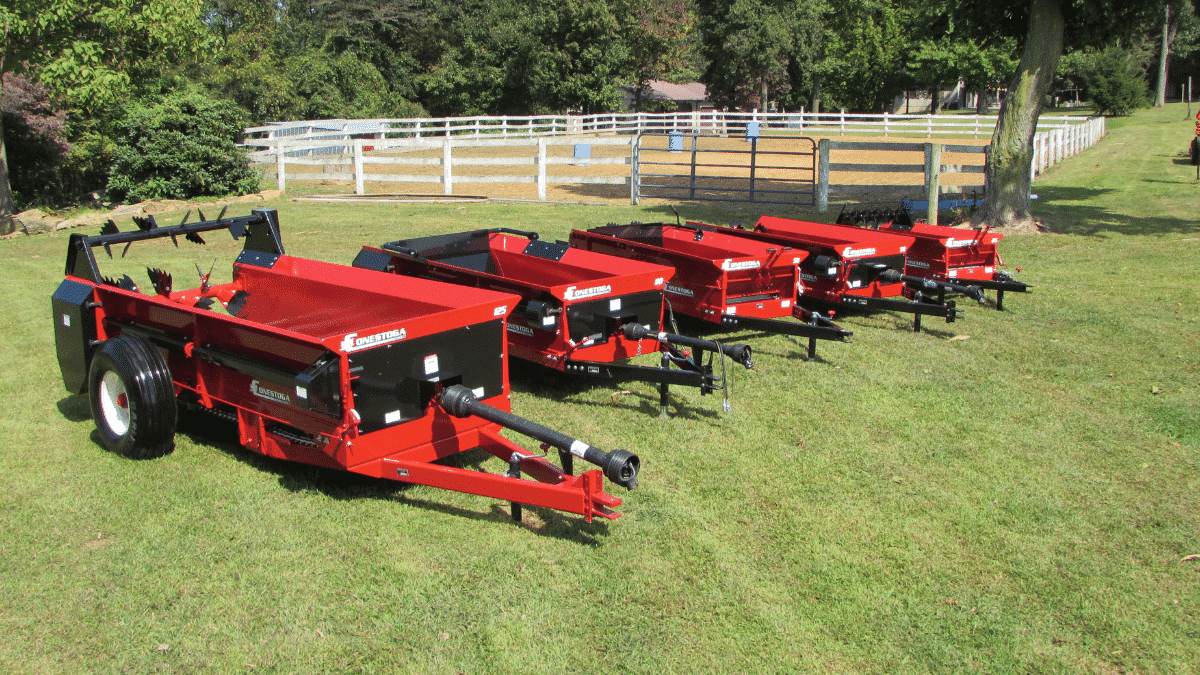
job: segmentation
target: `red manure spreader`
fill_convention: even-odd
[[[285,255],[275,210],[258,210],[247,216],[159,227],[152,218],[136,219],[139,230],[120,233],[110,221],[99,236],[71,235],[65,277],[52,298],[57,355],[66,389],[87,394],[103,447],[139,458],[159,457],[173,448],[179,405],[206,412],[236,424],[241,445],[266,456],[511,501],[514,518],[520,520],[522,503],[613,520],[621,500],[604,492],[603,477],[630,490],[636,485],[640,459],[625,450],[605,451],[510,413],[505,331],[507,317],[521,299],[511,294],[401,277]],[[200,273],[199,287],[175,291],[170,273],[147,267],[152,292],[142,292],[127,274],[117,281],[101,275],[94,250],[156,239],[203,241],[202,233],[223,229],[244,242],[229,283],[209,284],[210,274]],[[503,475],[455,467],[437,461],[478,447],[508,463]],[[500,436],[503,426],[558,448],[564,469]],[[571,467],[574,456],[602,467],[574,477]]]
[[[966,229],[914,221],[908,209],[859,208],[842,210],[837,220],[838,225],[865,227],[910,236],[914,240],[908,251],[905,266],[905,274],[933,281],[969,285],[996,292],[996,308],[1003,311],[1003,299],[1005,291],[1026,293],[1030,287],[999,268],[1005,264],[1000,257],[997,246],[1004,235],[991,231],[988,226]]]
[[[679,313],[729,328],[742,328],[809,338],[808,358],[815,358],[817,339],[849,342],[850,332],[833,323],[829,318],[797,306],[800,267],[809,254],[798,248],[754,241],[692,224],[632,223],[627,225],[610,225],[571,233],[570,242],[573,247],[624,258],[674,267],[677,274],[665,288],[670,306]],[[795,317],[800,322],[781,320],[781,317]]]
[[[895,311],[914,314],[914,331],[920,331],[922,315],[943,316],[948,324],[961,316],[953,301],[944,301],[944,294],[947,290],[964,294],[983,302],[983,292],[977,287],[921,278],[905,273],[907,254],[915,239],[909,234],[762,216],[751,230],[725,226],[704,226],[723,233],[778,245],[788,245],[807,251],[810,255],[801,263],[802,297],[808,299],[855,309]],[[938,292],[939,298],[928,294]]]
[[[498,228],[394,241],[377,248],[364,246],[352,264],[356,267],[516,294],[520,298],[507,326],[510,355],[569,374],[608,379],[632,379],[660,384],[660,408],[665,414],[669,385],[697,387],[703,395],[726,389],[726,373],[719,377],[713,371],[713,359],[719,352],[747,368],[752,367],[751,350],[747,345],[731,345],[665,332],[663,290],[675,271],[669,266],[632,261],[571,248],[565,244],[542,241],[535,232]],[[633,357],[662,351],[659,367],[624,363]]]

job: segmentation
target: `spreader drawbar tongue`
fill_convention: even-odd
[[[471,390],[461,385],[454,385],[443,390],[438,399],[442,407],[450,414],[456,417],[476,416],[518,432],[576,456],[602,468],[605,476],[614,483],[631,490],[637,486],[640,463],[638,456],[625,450],[614,450],[607,452],[544,426],[480,402]]]
[[[950,282],[939,281],[903,274],[893,269],[884,267],[880,274],[880,278],[891,283],[904,282],[908,284],[922,287],[931,290],[948,290],[968,296],[981,304],[985,304],[986,299],[980,286],[955,284]],[[877,265],[864,265],[876,268],[882,267]]]

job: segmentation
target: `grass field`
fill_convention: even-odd
[[[1006,296],[1006,312],[971,306],[961,323],[925,322],[927,332],[912,334],[909,317],[889,314],[838,316],[856,342],[820,345],[818,361],[803,361],[804,345],[780,336],[734,333],[722,337],[754,344],[758,367],[734,373],[733,413],[720,413],[719,401],[676,390],[669,420],[658,420],[653,387],[575,383],[526,367],[513,368],[513,411],[605,448],[628,447],[643,458],[641,486],[623,496],[622,519],[588,524],[556,512],[528,508],[522,525],[507,520],[507,504],[470,495],[369,480],[265,459],[237,446],[218,430],[187,427],[172,454],[145,462],[114,456],[96,445],[86,401],[63,391],[54,354],[49,297],[63,276],[65,233],[0,241],[0,298],[3,303],[0,391],[9,403],[0,427],[11,443],[1,459],[0,670],[10,673],[144,672],[347,673],[1194,673],[1200,660],[1200,560],[1198,500],[1200,457],[1200,227],[1196,215],[1200,186],[1183,153],[1194,129],[1180,104],[1113,121],[1102,144],[1052,169],[1035,183],[1037,213],[1053,233],[1006,237],[1000,251],[1034,292]],[[538,230],[548,239],[612,221],[675,219],[664,203],[638,207],[519,204],[317,204],[277,200],[288,253],[348,263],[361,245],[416,235],[500,226]],[[135,272],[147,265],[208,266],[235,247],[212,236],[208,247],[132,247],[126,262]],[[686,219],[753,222],[761,210],[679,203]]]

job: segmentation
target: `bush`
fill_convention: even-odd
[[[201,196],[239,195],[258,191],[260,174],[250,167],[245,153],[235,145],[246,124],[244,113],[235,103],[208,99],[195,91],[171,93],[159,103],[134,107],[119,126],[115,164],[109,177],[108,192],[109,199],[135,202],[150,199],[186,199]]]
[[[60,207],[67,205],[73,195],[70,164],[67,157],[72,148],[66,139],[66,112],[58,109],[45,88],[19,75],[6,72],[0,94],[0,110],[3,116],[3,128],[10,183],[17,206],[21,209],[37,206]]]
[[[1148,103],[1148,87],[1144,72],[1130,53],[1117,47],[1109,47],[1095,56],[1090,70],[1087,74],[1088,94],[1098,114],[1122,116],[1128,115],[1136,108],[1145,107]]]

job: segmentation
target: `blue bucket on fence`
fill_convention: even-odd
[[[591,156],[591,144],[575,144],[573,148],[573,157],[575,165],[588,166],[588,161]]]
[[[745,135],[747,140],[757,139],[760,134],[760,122],[756,121],[747,122]]]
[[[668,148],[670,152],[681,152],[683,149],[683,140],[682,133],[678,131],[672,131],[668,133]]]

